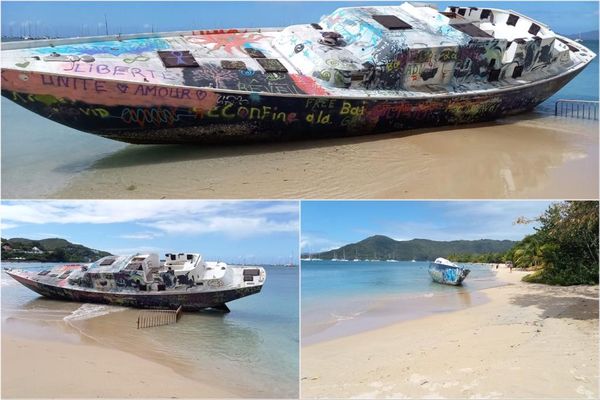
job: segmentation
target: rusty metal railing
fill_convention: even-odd
[[[138,316],[137,323],[137,329],[153,327],[167,325],[175,323],[180,319],[183,310],[181,305],[175,310],[145,310],[141,312]]]
[[[555,104],[555,116],[560,116],[593,120],[598,120],[598,115],[599,101],[574,100],[564,99],[558,99]]]

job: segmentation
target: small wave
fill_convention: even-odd
[[[122,307],[118,307],[105,305],[89,304],[87,303],[82,305],[71,313],[63,318],[66,321],[73,321],[84,320],[101,316],[116,312],[122,311],[127,308]]]
[[[330,313],[331,316],[338,322],[350,320],[352,320],[364,313],[364,311],[360,311],[362,312],[353,313],[349,315],[339,315],[334,313]]]
[[[429,293],[425,293],[423,296],[423,297],[428,298],[434,297],[434,293],[430,292]]]

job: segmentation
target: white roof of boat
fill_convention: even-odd
[[[438,258],[436,258],[434,262],[435,264],[439,264],[454,267],[459,267],[458,265],[444,258],[440,257]]]

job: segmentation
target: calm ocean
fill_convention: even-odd
[[[41,117],[18,106],[3,97],[1,101],[2,135],[2,190],[4,198],[33,198],[46,197],[66,186],[71,179],[101,160],[103,168],[112,168],[109,156],[117,153],[129,145],[77,131]],[[560,98],[592,100],[598,100],[598,58],[596,58],[572,82],[537,108],[535,112],[548,114],[553,113],[555,100]],[[598,41],[584,42],[594,52],[598,53]]]
[[[472,271],[461,287],[443,285],[432,282],[427,270],[429,262],[360,262],[302,261],[302,341],[303,345],[356,333],[388,325],[400,321],[468,307],[485,301],[485,297],[480,290],[501,285],[488,265],[464,264]]]
[[[274,398],[298,397],[299,344],[298,331],[298,268],[274,267],[267,266],[267,281],[261,293],[228,303],[231,313],[225,315],[218,313],[184,313],[178,324],[139,330],[135,328],[139,310],[103,305],[74,303],[45,299],[15,281],[3,272],[1,280],[2,290],[2,331],[41,338],[54,337],[60,340],[75,341],[79,334],[103,345],[129,352],[170,366],[190,378],[199,378],[205,381],[213,379],[221,385],[249,397]],[[53,264],[3,263],[3,267],[41,269]]]

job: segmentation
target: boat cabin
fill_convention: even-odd
[[[72,273],[69,278],[69,283],[100,290],[113,290],[122,287],[144,288],[154,282],[154,276],[160,271],[160,263],[157,254],[148,254],[142,255],[141,254],[126,256],[110,256],[104,257],[86,266],[82,266],[80,270]]]
[[[432,5],[405,3],[399,6],[382,6],[341,8],[322,18],[318,24],[296,25],[285,28],[273,42],[274,47],[286,56],[291,63],[304,74],[318,78],[320,83],[331,87],[376,90],[416,90],[492,82],[504,79],[517,79],[525,73],[559,62],[564,68],[571,65],[568,46],[557,39],[547,26],[512,11],[490,9],[450,7],[441,13]]]

